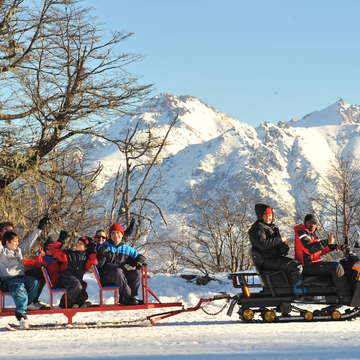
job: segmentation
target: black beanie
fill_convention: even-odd
[[[50,245],[56,241],[50,236],[46,239],[46,240],[43,246],[43,249],[46,250],[46,248]]]
[[[316,225],[318,224],[318,222],[316,218],[313,214],[307,214],[304,219],[304,224],[306,224],[306,222],[310,222]]]
[[[81,241],[87,248],[91,242],[92,244],[92,238],[87,236],[82,236],[77,240],[80,241]]]

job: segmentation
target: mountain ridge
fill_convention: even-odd
[[[187,95],[179,96],[162,93],[140,108],[136,115],[124,117],[116,120],[100,130],[118,136],[127,128],[140,119],[154,127],[160,133],[164,130],[171,119],[178,114],[179,118],[169,138],[169,143],[161,157],[162,190],[154,196],[168,218],[174,219],[186,216],[191,193],[195,187],[205,194],[213,194],[223,186],[236,196],[240,188],[246,188],[253,201],[264,201],[279,209],[279,215],[289,218],[293,218],[309,209],[309,196],[320,191],[323,177],[337,153],[342,153],[353,158],[358,158],[360,154],[360,106],[347,104],[341,99],[323,110],[313,112],[296,121],[278,124],[263,123],[256,127],[225,114],[195,97]],[[115,175],[122,159],[115,146],[103,143],[93,139],[94,145],[89,155],[93,163],[103,163],[104,172],[98,183],[102,194],[113,185]],[[102,195],[105,203],[111,201]],[[155,175],[149,182],[155,181]]]

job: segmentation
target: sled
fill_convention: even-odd
[[[43,274],[50,294],[50,304],[47,308],[39,310],[29,310],[27,313],[28,316],[34,315],[55,314],[63,314],[67,319],[67,324],[69,325],[73,324],[73,318],[77,313],[107,311],[118,311],[141,310],[163,308],[178,307],[183,309],[184,305],[180,302],[161,302],[149,285],[147,265],[141,267],[141,282],[142,304],[134,305],[125,305],[119,304],[116,300],[119,298],[115,297],[115,304],[104,304],[103,297],[103,291],[118,291],[118,288],[114,287],[102,287],[100,280],[98,277],[97,269],[93,265],[93,272],[99,286],[99,304],[94,304],[87,307],[73,308],[61,308],[53,305],[53,295],[57,293],[63,293],[65,297],[65,304],[67,298],[65,289],[61,289],[53,288],[52,284],[45,267],[42,267]],[[15,316],[15,308],[9,308],[5,307],[5,297],[12,295],[8,292],[4,292],[0,290],[0,317]]]

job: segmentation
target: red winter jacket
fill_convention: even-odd
[[[38,267],[45,266],[48,272],[53,286],[56,287],[59,280],[59,276],[60,272],[66,270],[66,265],[60,262],[55,258],[49,254],[44,254],[42,248],[37,251],[40,255],[35,255],[32,260],[28,259],[23,259],[24,265],[30,267]],[[57,242],[53,242],[53,248],[60,249],[63,243]]]
[[[302,224],[294,226],[295,236],[295,258],[299,261],[304,265],[312,263],[322,262],[321,255],[328,253],[331,250],[328,244],[328,240],[319,240],[317,236],[316,232],[310,234],[310,230]]]
[[[58,243],[52,243],[49,248],[52,250],[52,255],[57,261],[61,263],[61,272],[60,276],[66,275],[73,275],[77,277],[82,280],[84,273],[89,270],[91,266],[97,264],[97,258],[95,253],[88,254],[84,251],[80,251],[72,250],[67,249],[63,250],[58,247],[53,246]]]
[[[39,253],[37,254],[39,255],[34,255],[33,259],[27,259],[23,258],[22,261],[26,268],[27,267],[32,268],[37,267],[41,267],[43,264],[43,253],[41,248],[36,251],[36,254]]]

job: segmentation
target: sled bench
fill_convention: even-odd
[[[53,309],[54,307],[53,302],[53,298],[54,294],[56,294],[63,293],[64,297],[65,307],[67,307],[68,303],[67,291],[63,288],[54,288],[50,277],[46,267],[42,266],[41,268],[45,282],[49,292],[49,297],[50,303],[49,301],[50,309]]]
[[[5,297],[7,296],[11,297],[11,293],[7,291],[4,291],[0,289],[0,313],[2,312],[5,307]]]
[[[69,324],[73,324],[73,317],[78,313],[84,312],[107,311],[137,310],[150,309],[174,307],[179,307],[184,308],[184,306],[181,302],[167,303],[162,303],[151,288],[150,288],[148,280],[147,266],[145,264],[141,269],[141,278],[142,296],[143,304],[135,305],[124,305],[116,303],[114,304],[103,304],[102,294],[101,290],[104,291],[118,291],[118,288],[114,287],[110,288],[99,286],[100,297],[100,301],[102,304],[95,304],[88,307],[80,308],[61,308],[53,305],[53,295],[57,293],[62,293],[66,294],[66,289],[52,288],[51,280],[48,273],[44,267],[43,274],[49,291],[50,301],[50,305],[48,308],[41,310],[30,310],[26,313],[29,315],[62,314],[67,318]],[[6,308],[3,305],[0,310],[0,317],[5,316],[14,316],[15,312],[15,308]],[[5,296],[11,296],[10,293],[0,291],[0,304],[6,305],[4,300]],[[155,300],[155,302],[150,302],[149,300],[150,294]],[[94,268],[93,268],[95,279],[98,274]]]
[[[100,306],[103,306],[104,304],[103,293],[106,291],[113,292],[114,296],[114,304],[118,304],[119,302],[119,287],[113,286],[103,286],[101,283],[100,276],[97,268],[96,265],[92,265],[92,267],[93,273],[99,287]]]

